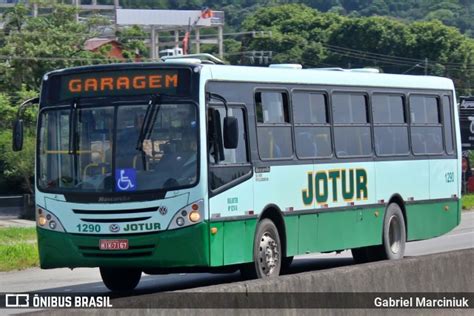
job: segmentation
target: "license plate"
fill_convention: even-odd
[[[100,250],[127,250],[129,247],[128,240],[124,239],[120,239],[122,240],[100,240]]]

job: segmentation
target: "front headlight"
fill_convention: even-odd
[[[198,223],[203,221],[204,215],[204,200],[199,200],[188,205],[180,209],[173,217],[167,229],[170,230],[190,226]]]
[[[36,218],[37,226],[38,226],[44,229],[60,232],[64,232],[65,231],[61,223],[57,217],[49,211],[37,205],[36,210]]]

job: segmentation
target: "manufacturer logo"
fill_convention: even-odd
[[[160,206],[158,209],[159,213],[162,215],[166,215],[168,210],[167,211],[167,207],[165,206]]]
[[[110,231],[114,233],[119,232],[120,230],[120,226],[117,224],[111,224],[109,227]]]
[[[29,307],[29,294],[6,294],[5,297],[5,307]]]

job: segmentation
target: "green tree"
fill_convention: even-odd
[[[86,23],[77,23],[75,17],[75,8],[68,6],[55,6],[51,14],[34,18],[28,16],[28,10],[19,4],[7,12],[6,19],[7,27],[0,41],[0,56],[8,56],[0,61],[0,75],[3,79],[0,83],[0,189],[6,189],[10,192],[21,190],[32,193],[33,189],[32,180],[34,169],[35,131],[37,112],[36,108],[31,108],[24,112],[25,130],[25,138],[22,152],[16,153],[12,151],[12,123],[16,116],[19,104],[26,99],[37,96],[42,76],[47,72],[56,69],[102,62],[107,62],[105,54],[95,53],[84,50],[84,43],[87,39],[95,36],[97,31],[108,23],[102,18],[93,17]],[[16,189],[17,184],[22,188]]]
[[[92,19],[93,27],[87,23],[79,23],[75,21],[75,8],[68,6],[56,6],[51,14],[35,18],[25,17],[19,29],[11,32],[5,39],[4,46],[0,48],[0,55],[10,57],[0,65],[0,74],[3,78],[0,90],[6,91],[21,89],[21,84],[25,84],[30,89],[38,89],[43,75],[49,71],[66,67],[83,65],[102,62],[106,60],[104,56],[84,50],[84,44],[86,40],[97,35],[92,31],[95,29],[97,20]]]

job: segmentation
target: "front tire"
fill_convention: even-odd
[[[265,278],[278,276],[280,273],[282,262],[282,249],[280,239],[277,228],[271,220],[267,219],[263,219],[258,225],[257,230],[255,235],[253,255],[253,262],[242,266],[240,270],[243,277],[247,279],[256,278]]]
[[[141,276],[141,270],[129,268],[104,268],[100,267],[100,272],[103,282],[108,289],[114,292],[125,292],[132,291],[138,284],[140,280]]]

